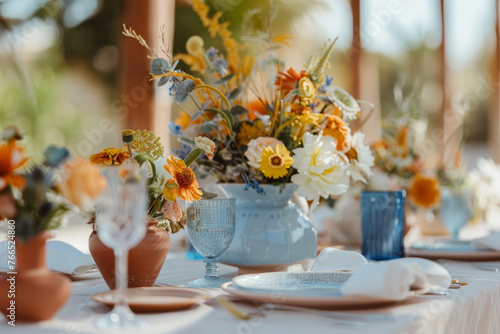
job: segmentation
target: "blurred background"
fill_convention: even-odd
[[[478,156],[491,156],[500,160],[499,55],[498,0],[351,0],[274,0],[277,11],[271,26],[273,34],[292,34],[291,47],[283,49],[283,59],[287,59],[287,66],[301,67],[309,55],[330,38],[340,37],[331,61],[334,84],[345,88],[357,98],[373,102],[377,110],[363,127],[371,141],[380,137],[380,126],[404,118],[412,118],[424,145],[435,156],[441,155],[449,139],[454,137],[465,138],[465,160],[472,169]],[[75,153],[87,157],[103,148],[118,145],[121,128],[151,129],[162,135],[165,146],[169,147],[168,123],[177,113],[170,106],[167,87],[155,88],[149,77],[149,60],[145,49],[121,34],[123,22],[143,36],[153,48],[159,46],[160,27],[164,25],[166,38],[172,45],[173,53],[185,52],[185,41],[195,33],[219,46],[221,41],[211,39],[187,0],[2,0],[0,4],[0,126],[18,125],[28,137],[26,143],[30,155],[36,158],[47,144],[66,145]],[[271,0],[206,0],[213,12],[223,11],[222,19],[230,22],[230,28],[237,37],[249,36],[265,24],[271,7]],[[189,70],[180,63],[180,69]]]

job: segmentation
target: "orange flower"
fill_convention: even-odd
[[[255,100],[251,102],[248,105],[247,109],[249,110],[249,114],[250,120],[254,120],[258,118],[258,114],[263,116],[268,115],[268,113],[263,103],[259,100]]]
[[[89,157],[89,161],[93,164],[97,164],[102,166],[117,165],[121,165],[124,161],[130,157],[127,147],[123,147],[119,149],[113,148],[108,148],[104,149],[100,152]]]
[[[439,183],[437,179],[432,177],[427,177],[419,173],[417,173],[412,180],[408,189],[408,196],[411,201],[415,204],[421,206],[425,208],[430,208],[438,204],[440,200],[440,192]]]
[[[201,199],[202,193],[199,189],[199,186],[194,173],[191,168],[187,167],[183,160],[174,158],[171,154],[167,160],[167,164],[163,166],[174,178],[175,182],[178,186],[174,193],[181,198],[188,201],[199,200]]]
[[[87,209],[93,200],[105,190],[107,183],[106,178],[101,175],[99,168],[90,164],[82,158],[78,158],[72,161],[66,162],[61,170],[61,178],[56,187],[60,194],[74,204],[83,209]]]
[[[28,163],[29,159],[25,155],[24,147],[17,146],[15,140],[11,140],[10,142],[2,142],[0,145],[0,191],[7,187],[9,184],[17,188],[24,186],[26,180],[21,176],[15,174],[15,171],[23,167]]]
[[[293,68],[289,68],[286,72],[279,72],[275,84],[281,91],[283,96],[285,96],[291,91],[295,88],[300,79],[308,75],[302,70],[299,75]]]
[[[342,151],[346,148],[347,144],[347,140],[349,136],[349,129],[346,123],[339,117],[335,115],[326,115],[327,121],[325,128],[323,131],[323,135],[329,135],[335,138],[337,142],[337,150]]]

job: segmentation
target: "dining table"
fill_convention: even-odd
[[[348,321],[342,321],[342,317],[331,318],[323,316],[321,311],[306,312],[274,309],[263,316],[245,320],[240,320],[227,311],[217,300],[217,296],[225,296],[244,312],[255,312],[259,305],[230,295],[221,289],[205,289],[212,297],[183,310],[138,315],[147,323],[147,329],[132,331],[136,333],[164,333],[269,334],[284,333],[288,334],[353,333],[392,333],[396,334],[417,333],[500,333],[500,272],[485,270],[471,262],[451,261],[440,261],[454,279],[468,283],[458,289],[449,289],[447,295],[418,295],[390,305],[349,310],[337,309]],[[108,307],[91,300],[91,296],[100,292],[110,290],[98,272],[90,277],[72,280],[72,295],[64,306],[51,320],[35,323],[16,323],[14,327],[9,325],[3,316],[0,321],[0,334],[65,334],[108,333],[95,327],[95,322],[109,311]],[[175,239],[157,280],[155,286],[172,286],[185,287],[187,283],[204,275],[204,263],[200,260],[187,260],[185,251]],[[88,253],[87,241],[89,233],[89,226],[79,225],[68,228],[57,233],[55,239],[63,240]],[[238,274],[238,268],[228,265],[220,264],[220,275],[229,280]],[[500,262],[488,262],[489,267],[500,267]]]

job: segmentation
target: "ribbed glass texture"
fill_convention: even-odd
[[[362,254],[369,260],[386,260],[404,257],[404,244],[403,244],[405,228],[405,202],[406,192],[403,190],[399,191],[368,191],[362,192],[361,197],[362,235]]]
[[[217,258],[227,249],[233,238],[235,229],[235,199],[215,199],[211,200],[202,200],[193,202],[189,207],[187,211],[187,231],[190,242],[199,253],[203,256]]]
[[[218,268],[217,263],[219,257],[230,245],[235,233],[235,214],[236,200],[233,198],[225,198],[223,199],[202,200],[193,202],[187,209],[187,232],[189,240],[192,245],[200,254],[204,256],[205,270],[206,275],[202,278],[192,282],[188,283],[188,287],[205,288],[217,288],[227,281],[217,276]]]

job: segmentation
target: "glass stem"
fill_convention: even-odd
[[[116,298],[114,310],[116,310],[119,312],[123,312],[128,309],[127,300],[127,296],[128,280],[127,282],[128,274],[128,251],[121,248],[118,248],[114,250],[115,256],[115,282]]]
[[[217,274],[219,270],[218,263],[218,258],[210,257],[206,257],[202,262],[206,263],[205,268],[206,275],[204,276],[207,278],[215,278],[219,276]]]

